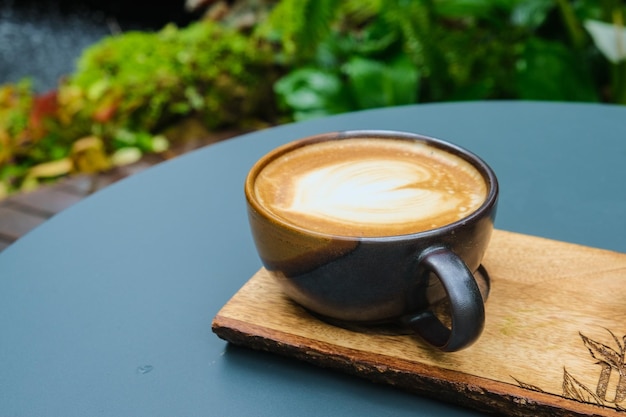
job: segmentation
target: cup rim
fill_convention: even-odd
[[[499,184],[495,172],[482,158],[465,148],[448,141],[424,135],[406,131],[362,129],[363,130],[343,130],[316,134],[297,139],[277,147],[263,155],[253,164],[246,177],[244,187],[245,196],[248,203],[257,213],[273,223],[283,225],[302,234],[337,240],[356,241],[385,241],[404,240],[408,238],[425,237],[446,233],[463,225],[476,222],[484,217],[485,213],[489,211],[496,205],[499,192]],[[488,187],[488,193],[481,205],[466,217],[451,223],[432,229],[410,233],[382,236],[351,236],[314,231],[295,224],[273,213],[258,202],[254,192],[254,183],[257,176],[262,169],[278,157],[295,149],[314,143],[355,138],[372,138],[395,139],[424,142],[453,154],[472,164],[481,174],[485,180]]]

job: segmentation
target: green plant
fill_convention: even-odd
[[[108,37],[86,49],[78,59],[76,71],[60,83],[57,90],[42,96],[34,96],[27,81],[19,84],[3,86],[0,90],[0,180],[4,186],[0,193],[33,188],[40,182],[76,171],[89,172],[107,169],[115,162],[128,156],[130,149],[136,154],[160,152],[166,149],[170,140],[164,133],[167,128],[186,118],[195,118],[209,129],[236,126],[243,129],[272,122],[275,116],[272,86],[275,72],[272,53],[267,44],[217,22],[199,21],[183,29],[170,25],[158,32],[128,32],[121,35]]]
[[[620,0],[419,0],[242,0],[223,21],[199,21],[183,29],[171,25],[156,33],[132,32],[106,38],[83,51],[75,71],[60,83],[57,90],[44,95],[34,95],[28,81],[0,87],[0,194],[32,188],[41,182],[74,172],[90,172],[105,169],[121,160],[165,150],[173,139],[164,133],[181,119],[194,118],[210,129],[232,126],[247,128],[362,109],[423,102],[487,99],[530,99],[572,101],[598,101],[626,104],[626,31],[624,27],[625,7]],[[235,29],[245,21],[245,31]]]
[[[573,101],[602,101],[626,104],[626,33],[623,28],[624,5],[618,0],[593,1],[589,0],[378,0],[369,2],[326,0],[282,0],[259,29],[260,35],[279,42],[284,60],[292,71],[276,83],[276,92],[282,104],[297,120],[351,110],[419,102],[478,99],[527,99]],[[601,36],[588,29],[595,20],[610,22]],[[611,45],[618,59],[610,60],[601,42]]]
[[[24,178],[26,178],[31,167],[48,161],[62,158],[67,155],[67,148],[57,139],[55,114],[57,109],[56,96],[54,92],[35,97],[29,80],[25,79],[18,83],[0,86],[0,198],[12,191],[19,185],[21,187]]]
[[[197,114],[210,128],[241,122],[245,118],[258,119],[267,104],[262,85],[272,86],[267,77],[271,64],[271,54],[261,44],[253,43],[241,33],[213,22],[206,21],[193,24],[183,30],[170,25],[158,33],[130,32],[118,37],[110,37],[86,50],[79,61],[77,70],[62,88],[69,89],[69,100],[83,100],[78,114],[86,114],[102,124],[101,128],[110,131],[120,126],[130,130],[155,131],[182,115]]]

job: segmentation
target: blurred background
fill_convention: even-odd
[[[625,0],[331,0],[173,0],[155,3],[144,0],[0,0],[0,197],[31,190],[71,175],[105,172],[149,155],[171,156],[174,148],[185,148],[186,141],[228,130],[239,132],[351,111],[419,103],[471,100],[531,100],[591,102],[616,105],[626,105],[626,4]]]
[[[33,87],[35,91],[42,92],[55,89],[60,78],[74,71],[75,62],[85,48],[106,36],[112,35],[131,30],[158,30],[171,21],[184,27],[198,15],[185,10],[185,0],[152,1],[140,0],[121,1],[117,0],[0,0],[0,84],[18,81],[27,75],[33,79]]]

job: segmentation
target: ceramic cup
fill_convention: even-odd
[[[429,344],[442,351],[456,351],[471,345],[481,334],[485,321],[484,304],[490,281],[480,265],[492,233],[498,197],[498,182],[493,170],[481,159],[469,151],[446,141],[407,132],[363,130],[327,133],[300,139],[277,148],[260,158],[249,171],[245,184],[249,223],[258,253],[263,264],[288,297],[315,315],[334,323],[359,324],[401,323]],[[447,313],[442,316],[434,306],[446,304]]]

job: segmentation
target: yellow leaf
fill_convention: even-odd
[[[85,99],[82,91],[79,87],[65,83],[59,87],[57,99],[59,103],[58,115],[63,124],[67,124],[71,123],[73,117],[85,107]]]
[[[103,142],[98,136],[90,136],[79,139],[73,144],[70,157],[73,164],[73,170],[82,173],[95,173],[107,170],[111,167],[111,162],[105,151]]]
[[[47,162],[40,164],[36,165],[29,169],[27,176],[31,178],[44,178],[55,177],[68,174],[72,168],[72,161],[68,158],[64,158],[64,159]]]
[[[38,180],[34,177],[27,176],[22,182],[20,189],[23,192],[33,191],[38,188],[39,184]]]
[[[5,182],[0,182],[0,200],[1,200],[7,197],[9,193],[8,187]]]

